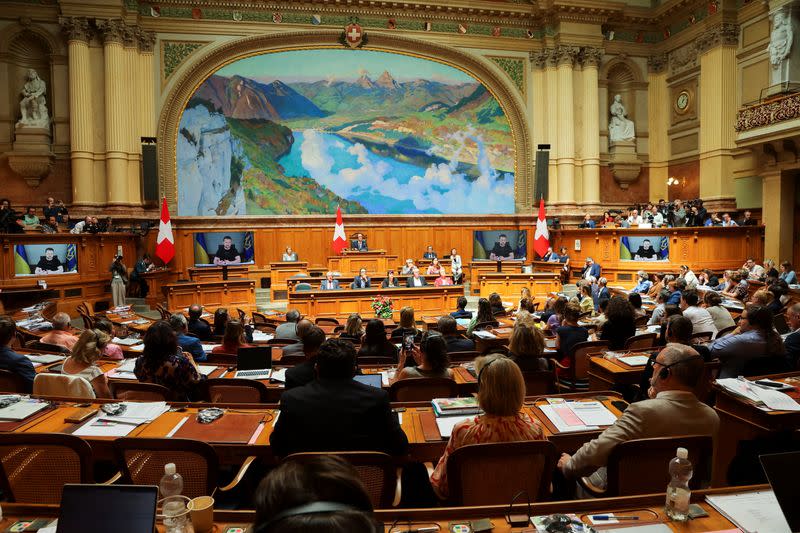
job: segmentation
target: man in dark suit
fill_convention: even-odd
[[[591,257],[587,257],[584,270],[581,276],[582,279],[589,279],[590,277],[599,278],[601,273],[601,268],[599,264],[595,263]]]
[[[426,259],[431,260],[438,257],[436,253],[431,245],[427,246],[426,250],[423,255],[423,259]]]
[[[356,240],[351,241],[351,249],[359,251],[368,251],[367,241],[364,238],[362,233],[357,233]]]
[[[446,315],[439,318],[437,323],[439,332],[445,340],[447,347],[447,353],[456,352],[471,351],[475,350],[475,342],[460,335],[457,333],[457,322],[452,316]]]
[[[465,309],[468,303],[466,297],[460,296],[457,300],[457,310],[449,314],[455,319],[464,318],[468,319],[472,319],[473,313]]]
[[[314,380],[316,358],[321,345],[325,340],[325,334],[323,330],[307,321],[302,321],[298,326],[298,332],[302,334],[300,343],[288,346],[283,350],[283,356],[304,354],[307,360],[287,370],[285,386],[286,390],[296,387],[302,386],[307,384]],[[294,348],[288,352],[286,348]],[[299,344],[300,350],[296,350]],[[307,326],[303,322],[308,322]]]
[[[305,386],[286,391],[282,395],[280,405],[280,416],[270,437],[271,450],[278,456],[285,456],[296,452],[317,451],[351,451],[372,450],[403,456],[408,450],[408,440],[400,426],[396,414],[392,412],[387,391],[352,380],[356,370],[356,351],[350,342],[332,338],[323,343],[316,358],[317,379]]]
[[[176,333],[178,343],[182,351],[187,352],[191,354],[195,362],[201,362],[206,361],[207,357],[204,351],[201,343],[199,339],[188,334],[188,325],[186,317],[181,313],[173,313],[168,321],[170,325]]]
[[[786,312],[786,321],[792,331],[784,340],[784,347],[789,364],[792,369],[800,368],[800,303],[794,303]]]
[[[757,221],[752,218],[752,214],[750,210],[745,211],[743,217],[738,223],[739,226],[753,226],[757,225]]]
[[[419,268],[415,266],[412,271],[412,275],[407,278],[407,287],[418,287],[427,286],[427,281],[420,274]]]
[[[203,310],[202,306],[193,303],[188,310],[188,331],[196,336],[202,341],[210,341],[212,338],[212,334],[210,326],[207,321],[206,321],[201,318]]]
[[[361,268],[359,272],[359,276],[355,278],[350,287],[352,289],[360,289],[369,288],[371,285],[371,280],[367,275],[367,271],[365,268]]]
[[[16,325],[14,321],[7,317],[0,316],[0,369],[8,371],[20,377],[25,386],[25,392],[28,393],[32,392],[33,382],[36,373],[30,360],[23,355],[17,353],[9,346],[15,335]]]
[[[333,273],[329,271],[326,275],[326,279],[321,282],[320,289],[323,290],[334,290],[340,288],[339,281],[333,278]]]

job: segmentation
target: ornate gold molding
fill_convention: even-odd
[[[68,18],[60,18],[59,23],[68,41],[77,41],[88,42],[91,38],[92,34],[90,28],[88,19],[84,17],[70,17]]]
[[[243,57],[260,53],[305,48],[339,48],[340,30],[320,30],[312,32],[301,32],[273,35],[260,35],[227,42],[200,52],[196,60],[181,73],[164,100],[160,113],[157,133],[160,141],[158,146],[160,190],[167,199],[172,209],[176,209],[177,186],[176,163],[176,145],[179,123],[186,104],[199,85],[221,67]],[[507,77],[489,66],[488,60],[450,47],[391,34],[375,32],[369,34],[369,46],[364,48],[404,54],[411,54],[447,64],[460,69],[480,80],[495,97],[509,120],[515,151],[515,205],[518,212],[530,211],[529,199],[525,197],[530,187],[531,144],[525,106],[518,91]]]

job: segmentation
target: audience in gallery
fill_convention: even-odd
[[[438,259],[435,257],[431,259],[431,264],[427,268],[426,275],[432,275],[439,276],[443,270],[443,268]]]
[[[410,276],[413,272],[416,266],[412,258],[407,258],[401,270],[401,275],[406,276]]]
[[[287,262],[294,262],[298,261],[298,254],[290,247],[292,246],[287,246],[282,256],[282,261]]]
[[[511,360],[500,354],[492,354],[476,359],[475,366],[479,384],[477,399],[483,414],[457,423],[453,429],[449,440],[444,452],[431,476],[431,484],[439,497],[445,499],[450,495],[447,478],[447,464],[449,456],[456,450],[467,445],[486,443],[539,440],[544,439],[543,431],[539,424],[522,411],[526,387],[520,368]]]
[[[758,224],[756,220],[752,218],[752,214],[750,210],[746,210],[743,215],[742,219],[738,223],[739,226],[753,226]]]
[[[744,217],[737,223],[728,212],[724,212],[720,215],[716,212],[709,214],[703,205],[703,201],[699,199],[686,201],[678,200],[671,202],[666,202],[662,199],[657,203],[637,204],[621,211],[604,211],[596,222],[588,212],[577,227],[584,228],[594,228],[598,226],[617,226],[626,228],[648,224],[653,227],[714,226],[729,227],[757,225],[757,221],[751,217],[751,211],[744,211]]]
[[[463,319],[471,319],[473,315],[472,311],[467,311],[466,307],[468,303],[467,298],[463,296],[459,296],[457,300],[457,310],[449,314],[456,319],[462,318]]]
[[[647,316],[647,311],[642,307],[643,303],[642,299],[641,294],[633,292],[628,294],[628,301],[632,307],[636,318],[644,317]]]
[[[102,356],[101,352],[105,345],[110,341],[110,337],[104,332],[97,329],[87,329],[82,332],[73,348],[72,353],[64,361],[62,367],[62,374],[81,377],[89,382],[97,398],[112,398],[113,396],[110,391],[106,374],[96,365],[96,361]]]
[[[188,309],[188,319],[187,326],[188,332],[194,335],[202,341],[210,341],[212,338],[212,331],[208,322],[202,318],[203,308],[198,304],[192,304]]]
[[[46,200],[46,204],[43,209],[43,213],[45,220],[51,217],[55,217],[58,223],[64,222],[64,216],[69,214],[67,209],[61,200],[56,201],[53,197],[48,197]]]
[[[670,291],[670,295],[666,303],[672,305],[679,305],[681,296],[683,291],[686,290],[686,281],[682,278],[678,278],[673,281],[670,281],[667,286],[669,291]]]
[[[44,335],[40,340],[44,343],[58,345],[71,351],[78,339],[71,331],[71,320],[69,315],[64,312],[57,312],[51,320],[53,330]]]
[[[444,268],[441,268],[438,276],[434,281],[434,286],[438,287],[443,286],[448,286],[453,285],[453,279],[448,276]]]
[[[578,325],[578,321],[580,316],[580,308],[578,304],[570,303],[564,306],[562,319],[559,326],[554,330],[556,335],[556,349],[560,358],[560,363],[562,367],[568,368],[570,365],[570,358],[574,351],[574,346],[579,343],[584,342],[588,340],[588,330]]]
[[[366,267],[359,270],[359,274],[350,285],[350,289],[363,289],[371,287],[371,280],[367,273]]]
[[[762,279],[766,277],[766,271],[764,267],[756,263],[753,258],[748,258],[740,270],[746,278],[751,279],[757,280]]]
[[[10,346],[15,337],[16,328],[16,324],[12,318],[7,316],[0,316],[0,369],[8,371],[18,376],[24,386],[24,392],[28,393],[32,392],[33,383],[36,373],[32,363],[27,357],[16,352]]]
[[[120,346],[110,341],[114,336],[114,327],[111,322],[105,319],[95,319],[94,324],[94,328],[106,334],[109,338],[109,340],[102,349],[100,357],[111,360],[123,360],[124,355]]]
[[[176,332],[167,321],[159,320],[151,325],[147,330],[144,337],[144,348],[141,356],[136,359],[134,373],[139,381],[145,383],[153,383],[164,386],[171,391],[173,398],[179,401],[187,401],[193,398],[196,385],[203,377],[198,371],[195,362],[190,355],[184,354],[178,344]]]
[[[407,277],[406,284],[407,287],[418,287],[427,286],[427,282],[424,277],[421,276],[420,271],[418,267],[414,266],[412,270],[412,275]]]
[[[224,335],[229,316],[227,308],[219,307],[221,308],[216,309],[213,316],[213,327],[212,336],[220,337]]]
[[[716,440],[720,420],[714,409],[699,401],[692,391],[703,375],[704,367],[702,358],[690,347],[677,344],[669,344],[657,355],[648,393],[649,399],[630,404],[619,419],[596,438],[585,444],[572,456],[564,453],[558,461],[558,467],[567,479],[577,479],[587,475],[591,484],[603,490],[606,486],[606,466],[610,453],[618,443],[636,439],[686,435],[710,435]]]
[[[623,348],[626,340],[634,335],[636,331],[634,310],[626,298],[620,296],[615,296],[610,299],[606,312],[606,319],[599,331],[598,340],[604,340],[609,342],[611,350],[618,350]]]
[[[580,285],[580,294],[579,305],[582,313],[591,313],[594,309],[594,301],[592,297],[592,284],[587,283]]]
[[[419,342],[419,341],[423,332],[416,327],[416,323],[414,309],[409,306],[401,308],[400,315],[400,321],[398,327],[393,330],[391,334],[391,339],[396,339],[401,340],[408,335],[414,335],[414,342]]]
[[[509,340],[508,350],[510,359],[514,361],[523,372],[534,371],[545,371],[549,369],[549,361],[544,357],[545,341],[544,336],[539,328],[517,323],[512,330]]]
[[[343,458],[333,455],[321,455],[297,460],[290,459],[281,463],[263,479],[256,490],[254,499],[256,513],[251,533],[334,533],[338,532],[379,533],[383,531],[384,525],[374,518],[371,500],[355,468]]]
[[[751,304],[746,306],[739,319],[738,326],[734,332],[713,341],[709,347],[712,357],[721,361],[719,378],[730,378],[748,374],[748,364],[752,364],[753,360],[768,358],[784,358],[784,348],[782,339],[775,330],[773,324],[773,315],[767,308]]]
[[[441,335],[425,332],[420,339],[419,346],[414,345],[410,351],[404,350],[400,352],[395,381],[410,378],[453,378],[453,372],[450,366],[446,341]],[[414,366],[407,366],[409,355],[413,360]]]
[[[363,321],[359,313],[351,313],[348,317],[343,331],[339,335],[339,339],[349,340],[355,344],[360,343],[365,332],[362,326]]]
[[[499,293],[494,292],[490,294],[488,299],[490,304],[493,316],[504,315],[506,312],[503,303],[502,298]]]
[[[211,353],[218,354],[229,354],[236,355],[241,347],[252,347],[247,342],[244,325],[238,320],[231,320],[227,323],[225,332],[220,345],[213,348]]]
[[[682,278],[684,281],[686,289],[695,289],[698,283],[698,279],[692,270],[686,265],[681,265],[679,268],[680,273],[679,278]]]
[[[277,456],[285,456],[296,452],[315,451],[353,451],[374,450],[396,455],[404,455],[408,447],[407,437],[399,425],[397,417],[391,410],[387,391],[360,383],[352,378],[356,373],[356,353],[352,342],[336,339],[330,339],[321,343],[313,362],[311,379],[303,386],[287,389],[280,398],[280,414],[270,438],[273,453]],[[316,368],[316,378],[312,376]]]
[[[335,290],[340,288],[340,284],[338,280],[334,279],[334,274],[329,270],[326,274],[326,278],[321,282],[320,286],[320,290]]]
[[[666,302],[668,301],[670,294],[668,290],[664,289],[660,291],[656,297],[656,307],[654,308],[647,325],[660,325],[665,313]]]
[[[367,322],[364,334],[358,354],[358,358],[365,357],[382,357],[391,358],[392,362],[397,362],[398,358],[398,349],[396,345],[388,340],[386,336],[386,330],[384,322],[379,319],[372,319]]]
[[[458,352],[471,351],[475,350],[475,345],[474,341],[463,336],[458,333],[456,320],[451,316],[446,315],[440,317],[437,322],[437,328],[440,334],[444,338],[446,345],[447,353]]]
[[[297,333],[297,325],[301,318],[300,312],[295,309],[288,309],[285,315],[285,322],[277,326],[275,333],[275,339],[292,340],[299,340],[299,337]]]
[[[647,294],[653,285],[653,282],[650,281],[648,274],[644,271],[637,271],[637,283],[631,291],[642,294]]]
[[[181,313],[173,313],[169,319],[169,323],[176,332],[178,343],[182,350],[191,354],[193,358],[196,362],[206,361],[207,357],[204,351],[202,344],[199,339],[188,334],[186,317]]]
[[[423,259],[432,260],[438,258],[438,256],[431,245],[428,245],[423,255]]]
[[[786,354],[788,367],[791,369],[800,369],[800,303],[795,303],[786,311],[786,320],[791,332],[786,337],[784,341],[784,346]]]
[[[394,270],[388,270],[386,278],[381,282],[381,288],[396,288],[400,286],[400,282],[396,276]]]
[[[313,381],[315,377],[315,371],[317,359],[321,346],[326,339],[324,331],[320,328],[304,320],[299,329],[302,333],[302,352],[305,357],[304,361],[287,369],[285,376],[285,389],[289,390],[293,388],[303,386]],[[282,357],[288,356],[285,349]],[[352,346],[351,342],[342,340],[341,342],[347,342]]]
[[[461,283],[461,279],[463,274],[463,265],[461,257],[458,253],[456,248],[452,248],[450,252],[451,268],[454,283],[457,284]]]
[[[682,311],[682,315],[691,321],[694,334],[709,332],[712,334],[712,338],[717,335],[718,330],[715,324],[714,319],[708,310],[700,306],[701,300],[699,294],[694,290],[687,290],[682,294],[680,303],[679,305]]]
[[[779,273],[775,266],[775,262],[771,259],[766,259],[763,261],[763,265],[765,273],[760,279],[779,278]]]
[[[745,271],[732,271],[728,276],[729,280],[724,290],[722,290],[722,295],[725,296],[743,301],[747,299],[749,285],[747,281]]]
[[[729,311],[721,305],[723,300],[721,295],[713,291],[706,291],[703,297],[706,311],[711,315],[714,325],[718,332],[730,327],[735,326],[736,324]]]
[[[791,262],[785,261],[780,264],[781,270],[778,277],[786,283],[790,285],[798,284],[798,279],[794,270]]]
[[[719,283],[718,277],[709,269],[705,269],[698,274],[697,275],[697,287],[706,287],[711,289],[715,289],[718,287]]]

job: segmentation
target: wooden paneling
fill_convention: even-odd
[[[162,291],[166,298],[168,309],[173,310],[184,308],[196,303],[208,308],[226,307],[231,308],[239,308],[249,312],[255,309],[255,282],[251,280],[243,280],[238,280],[197,282],[167,284],[162,287]]]
[[[470,262],[469,265],[470,288],[473,294],[479,294],[479,281],[481,275],[498,271],[498,261],[479,260]],[[503,272],[514,273],[521,273],[523,261],[521,260],[502,261],[500,267]]]
[[[248,279],[249,274],[247,265],[233,265],[229,266],[189,267],[189,279],[196,282],[209,281],[221,281],[225,279]]]
[[[317,316],[339,316],[357,312],[367,319],[375,314],[371,306],[374,297],[381,295],[391,298],[393,302],[394,319],[399,321],[399,311],[406,306],[413,307],[417,316],[424,314],[436,314],[455,310],[458,297],[464,295],[464,287],[460,285],[455,286],[387,289],[374,288],[355,290],[346,289],[340,290],[290,292],[288,308],[297,309],[302,315]]]
[[[308,262],[297,261],[295,262],[274,262],[270,263],[271,281],[271,301],[279,300],[283,300],[287,298],[287,280],[292,277],[298,274],[307,274]]]
[[[344,275],[355,275],[359,273],[361,268],[366,268],[369,276],[385,275],[388,270],[395,267],[399,258],[395,255],[387,255],[386,250],[373,250],[366,252],[351,252],[341,256],[328,256],[327,263],[329,270],[338,272]]]
[[[559,292],[561,288],[560,275],[551,273],[500,273],[495,272],[481,274],[479,278],[480,296],[486,299],[493,292],[500,294],[505,301],[518,301],[522,288],[527,287],[538,301],[544,301],[550,292]]]

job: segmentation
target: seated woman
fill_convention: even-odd
[[[706,291],[703,297],[705,307],[711,316],[715,326],[718,331],[728,328],[736,324],[728,310],[722,306],[722,298],[718,293],[711,291]]]
[[[428,267],[426,273],[428,275],[433,275],[438,276],[442,273],[443,269],[442,265],[439,262],[438,258],[433,257],[431,263]]]
[[[350,341],[356,344],[361,342],[361,339],[364,334],[364,331],[362,327],[362,319],[358,313],[353,313],[348,316],[344,331],[340,333],[339,338]]]
[[[496,322],[488,299],[484,298],[480,298],[478,302],[478,307],[476,315],[470,322],[467,328],[467,335],[471,335],[475,329],[476,325],[487,322]]]
[[[407,259],[404,266],[402,267],[401,271],[401,275],[406,276],[408,276],[412,274],[415,267],[416,266],[413,260],[414,259],[408,258],[410,259]]]
[[[296,252],[294,252],[290,246],[287,246],[282,256],[282,261],[287,262],[293,262],[298,261],[298,256]]]
[[[522,323],[518,321],[512,331],[509,342],[509,358],[516,362],[522,372],[548,370],[549,366],[547,359],[543,357],[545,346],[545,341],[544,336],[539,328]]]
[[[101,358],[113,360],[123,360],[124,355],[120,346],[109,341],[102,350],[101,353]],[[110,339],[113,338],[113,326],[110,321],[103,319],[95,320],[95,329],[102,331],[108,335]]]
[[[747,303],[752,304],[758,305],[764,307],[768,307],[771,302],[773,301],[774,297],[768,290],[764,289],[759,289],[752,294],[749,299]]]
[[[488,301],[489,300],[490,305],[493,316],[501,315],[505,315],[506,311],[503,304],[502,297],[498,293],[494,292],[490,294]]]
[[[517,309],[512,313],[516,315],[522,308],[522,302],[527,299],[532,306],[533,299],[535,299],[532,295],[528,287],[522,287],[520,291],[520,297]],[[531,312],[533,311],[528,311]]]
[[[357,355],[359,357],[386,357],[391,358],[396,363],[398,359],[398,347],[387,339],[385,326],[382,320],[378,319],[372,319],[368,321],[360,348]]]
[[[251,347],[247,343],[244,326],[239,320],[229,320],[226,326],[221,345],[213,348],[211,353],[218,354],[237,354],[240,347]]]
[[[438,277],[434,281],[434,286],[438,287],[442,286],[446,286],[453,285],[453,281],[451,277],[448,276],[443,266],[440,270]]]
[[[606,314],[607,320],[600,329],[599,340],[605,340],[609,341],[611,350],[618,350],[623,348],[628,338],[632,337],[636,332],[635,319],[635,312],[632,305],[623,297],[619,296],[615,296],[610,299]]]
[[[104,332],[97,329],[88,329],[83,331],[73,347],[71,355],[64,360],[62,374],[82,377],[90,383],[97,398],[112,398],[106,375],[95,363],[101,356],[101,351],[111,338]]]
[[[418,342],[422,334],[422,331],[416,328],[416,324],[414,310],[412,307],[406,306],[400,310],[400,320],[399,327],[392,331],[391,336],[392,339],[397,339],[402,340],[405,335],[413,334],[416,342]]]
[[[581,311],[581,313],[592,312],[594,309],[594,302],[592,296],[592,286],[588,283],[583,283],[580,288],[580,299],[579,303]]]
[[[136,359],[134,370],[135,375],[140,382],[159,384],[169,389],[176,400],[187,401],[192,396],[196,385],[202,378],[193,359],[182,352],[178,344],[176,334],[168,322],[161,320],[151,325],[144,336],[144,349],[141,356]]]
[[[654,280],[651,286],[648,290],[646,294],[650,299],[655,299],[662,289],[667,288],[664,279],[664,275],[661,273],[657,273],[652,275]]]
[[[545,330],[546,333],[555,333],[558,327],[562,326],[563,317],[568,301],[564,296],[558,296],[552,303],[551,313],[547,319]]]
[[[214,313],[213,322],[212,335],[220,337],[224,335],[229,318],[228,312],[226,308],[218,308]]]
[[[387,273],[387,277],[383,280],[381,284],[381,288],[396,288],[400,286],[399,281],[395,275],[394,270],[389,270]]]
[[[519,368],[513,361],[499,354],[491,354],[477,359],[475,369],[480,377],[480,388],[477,395],[478,403],[485,414],[460,422],[453,428],[450,439],[444,452],[431,476],[431,484],[439,498],[446,499],[449,495],[447,475],[447,463],[449,455],[459,448],[467,445],[486,443],[540,440],[544,438],[542,430],[538,423],[521,411],[526,390],[524,379]]]
[[[580,308],[577,304],[571,303],[565,306],[563,313],[563,318],[562,325],[555,330],[556,336],[556,348],[560,357],[560,364],[565,367],[570,367],[570,362],[569,356],[573,353],[575,344],[587,341],[588,337],[588,330],[578,325],[578,320],[581,312]]]
[[[642,271],[637,271],[637,277],[638,283],[632,290],[632,292],[643,294],[647,294],[654,284],[649,280],[648,272]]]
[[[459,284],[461,280],[463,272],[463,266],[461,257],[458,253],[456,248],[452,248],[450,252],[451,269],[453,276],[454,283]]]
[[[445,338],[440,335],[432,335],[427,332],[422,335],[418,348],[415,344],[410,353],[404,350],[400,353],[395,380],[414,378],[453,378],[453,373],[449,366],[449,360]],[[405,366],[409,356],[413,358],[414,366]]]
[[[780,268],[779,279],[783,280],[789,285],[798,284],[798,279],[792,265],[789,261],[785,261],[781,263]]]
[[[748,293],[749,285],[747,281],[747,274],[740,271],[732,271],[729,275],[729,281],[726,287],[722,292],[723,295],[732,298],[738,299],[742,301],[746,300]]]
[[[633,308],[636,318],[646,316],[647,312],[643,309],[642,304],[642,299],[641,294],[637,293],[630,293],[628,296],[628,300]]]
[[[742,313],[737,330],[730,334],[714,340],[709,346],[711,358],[719,359],[721,363],[719,378],[733,378],[743,375],[747,376],[743,372],[747,363],[755,359],[767,358],[771,357],[782,358],[784,353],[783,340],[774,328],[773,323],[773,315],[767,308],[756,305],[749,304]]]

